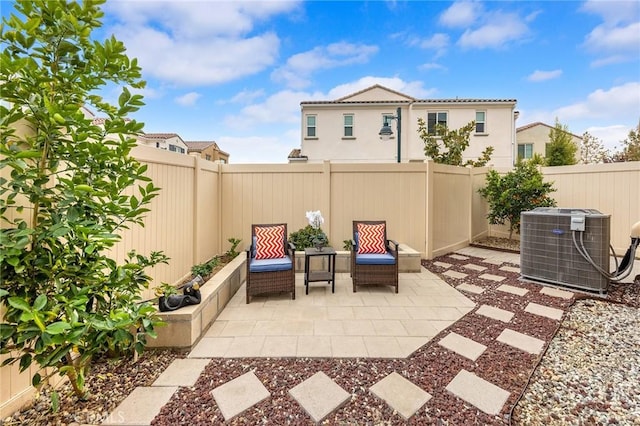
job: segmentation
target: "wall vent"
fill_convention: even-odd
[[[609,272],[610,215],[605,215],[596,210],[590,209],[550,208],[541,207],[533,210],[521,213],[521,230],[520,249],[521,253],[520,264],[522,277],[534,280],[591,291],[596,291],[603,295],[608,289],[609,279],[600,274],[576,249],[572,235],[574,227],[584,226],[584,231],[576,231],[576,240],[580,243],[581,232],[583,244],[594,263],[604,270]]]

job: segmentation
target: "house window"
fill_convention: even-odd
[[[185,153],[185,152],[184,148],[170,144],[169,145],[169,151],[181,153]]]
[[[354,118],[353,114],[345,114],[343,120],[344,118],[344,127],[343,136],[346,137],[353,137],[353,126]]]
[[[316,137],[316,116],[314,115],[310,115],[306,116],[306,137]]]
[[[428,134],[433,135],[437,134],[436,128],[437,124],[442,126],[447,127],[448,117],[448,113],[444,111],[439,111],[435,112],[427,112],[427,130]]]
[[[486,133],[486,112],[484,111],[476,111],[475,126],[475,132],[478,133]]]
[[[205,154],[205,159],[209,161],[211,161],[212,157],[211,155],[207,154]]]
[[[518,153],[517,157],[520,159],[531,159],[533,155],[533,144],[518,144]]]

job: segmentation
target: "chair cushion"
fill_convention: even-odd
[[[385,265],[390,265],[395,264],[395,257],[390,253],[388,252],[384,254],[357,254],[355,259],[355,263],[359,264],[378,265],[384,264]]]
[[[385,223],[375,224],[367,224],[357,223],[358,235],[358,254],[383,254],[387,252],[384,238],[385,236]]]
[[[268,272],[283,271],[292,269],[293,264],[291,260],[288,256],[284,256],[286,257],[271,259],[265,259],[259,260],[255,259],[251,259],[249,267],[250,272]]]
[[[256,253],[255,258],[256,260],[281,258],[285,257],[284,244],[284,226],[280,225],[279,226],[257,227],[255,229],[256,243]]]

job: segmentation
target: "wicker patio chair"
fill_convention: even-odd
[[[353,221],[353,236],[351,252],[351,274],[353,285],[353,292],[356,292],[358,286],[378,285],[386,285],[393,286],[396,294],[398,291],[398,242],[387,239],[386,226],[386,221]],[[382,253],[359,253],[359,249],[361,241],[362,235],[359,235],[358,224],[365,225],[365,230],[367,225],[378,225],[378,232],[382,227]]]
[[[292,299],[295,299],[295,247],[287,241],[287,224],[253,224],[251,228],[252,232],[251,245],[247,248],[246,303],[250,303],[251,297],[260,294],[279,292],[291,292]],[[277,253],[277,256],[268,256],[263,253]],[[277,229],[278,239],[273,236]],[[269,239],[263,235],[270,235]]]

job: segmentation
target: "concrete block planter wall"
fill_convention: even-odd
[[[158,339],[148,339],[148,347],[165,347],[189,349],[196,344],[202,335],[216,318],[244,282],[246,278],[246,253],[240,253],[236,258],[226,265],[201,286],[202,300],[200,304],[187,306],[175,311],[157,313],[167,326],[157,328]]]

